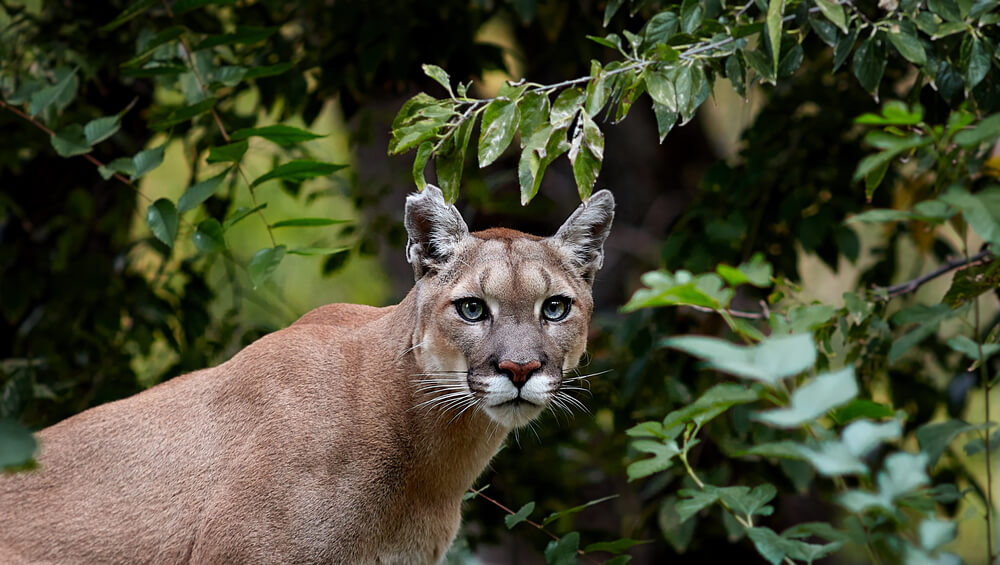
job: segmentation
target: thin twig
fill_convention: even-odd
[[[516,512],[494,499],[482,493],[482,490],[469,491],[474,495],[482,498],[502,509],[510,515],[515,515]],[[524,519],[525,522],[541,531],[556,541],[560,541],[562,539],[555,534],[549,531],[539,524],[529,519]],[[583,550],[578,549],[577,553],[596,565],[600,562],[585,554]]]
[[[993,260],[992,254],[988,249],[982,251],[971,257],[952,260],[946,263],[937,269],[915,279],[887,287],[876,287],[876,290],[884,290],[886,294],[882,299],[887,300],[894,297],[914,291],[924,284],[955,269],[965,266],[970,266],[979,262]]]
[[[0,99],[0,106],[26,120],[45,133],[50,137],[56,136],[55,132],[31,116],[25,113],[16,107]],[[114,172],[113,175],[116,179],[130,188],[147,201],[151,203],[154,201],[138,189],[133,182],[126,178],[118,172]],[[79,156],[86,159],[99,168],[106,168],[105,164],[103,163],[88,152]]]

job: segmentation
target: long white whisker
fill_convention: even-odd
[[[561,397],[568,405],[578,407],[582,411],[586,413],[590,413],[589,408],[580,401],[574,397],[568,394],[560,392],[556,395]]]

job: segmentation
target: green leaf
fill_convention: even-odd
[[[815,0],[816,5],[827,19],[838,27],[844,33],[848,33],[847,21],[843,7],[839,4],[829,0]]]
[[[777,427],[791,428],[799,426],[817,419],[834,408],[846,403],[858,395],[858,389],[853,367],[849,366],[839,371],[822,374],[794,391],[789,407],[765,412],[759,412],[754,415],[755,419]]]
[[[951,22],[960,22],[962,18],[958,5],[955,0],[927,0],[927,7],[934,13],[946,21]]]
[[[934,551],[955,539],[957,531],[957,524],[953,521],[930,518],[922,521],[919,526],[919,536],[921,547],[927,551]]]
[[[146,219],[147,224],[154,236],[169,247],[172,248],[176,237],[178,226],[178,214],[173,202],[165,198],[160,198],[147,208]]]
[[[822,545],[811,544],[782,537],[769,528],[755,527],[747,530],[747,535],[753,542],[755,547],[760,555],[773,565],[778,565],[787,557],[792,560],[796,559],[810,562],[823,557],[839,549],[843,544],[839,542]]]
[[[695,276],[688,272],[682,270],[675,273],[664,271],[654,271],[643,274],[641,280],[646,287],[636,291],[622,310],[628,312],[642,308],[681,305],[691,305],[715,309],[726,308],[733,295],[733,289],[724,288],[724,282],[722,278],[712,273]]]
[[[780,54],[782,23],[784,4],[784,0],[769,0],[766,18],[766,22],[767,36],[772,55],[772,69],[775,75],[777,74]]]
[[[704,13],[704,9],[700,0],[684,0],[681,5],[680,18],[680,25],[683,33],[693,33],[701,24]]]
[[[632,447],[638,451],[653,455],[653,457],[639,460],[632,463],[626,468],[629,482],[666,470],[672,465],[672,458],[681,452],[675,441],[664,442],[652,440],[641,439],[632,442]]]
[[[139,0],[131,5],[117,16],[114,20],[99,28],[99,31],[105,32],[110,31],[118,27],[136,17],[155,5],[160,4],[160,0]]]
[[[53,147],[60,156],[67,157],[89,153],[92,149],[91,144],[88,143],[84,132],[84,128],[78,124],[72,124],[50,137],[50,141]]]
[[[909,61],[917,65],[924,65],[927,60],[926,54],[924,48],[919,39],[915,28],[909,21],[903,20],[894,23],[889,27],[887,35],[888,39],[902,56]]]
[[[871,400],[858,398],[852,401],[848,404],[833,411],[830,415],[833,420],[838,424],[843,425],[860,418],[877,419],[882,419],[891,417],[895,415],[894,410],[889,406],[875,402]]]
[[[150,125],[152,129],[160,131],[167,129],[176,124],[188,121],[200,115],[207,113],[212,110],[217,100],[212,96],[194,104],[178,108],[172,111],[164,117],[153,122]]]
[[[323,256],[334,255],[346,252],[350,250],[350,247],[344,246],[331,248],[327,247],[301,247],[288,249],[287,252],[289,255],[312,256]]]
[[[306,159],[289,161],[278,166],[253,181],[250,187],[255,187],[266,181],[278,179],[297,182],[328,175],[347,167],[347,165],[329,163]]]
[[[884,442],[902,437],[902,427],[898,419],[882,423],[877,423],[866,420],[858,420],[853,422],[844,429],[841,434],[843,444],[852,455],[859,457],[866,455],[871,449]]]
[[[752,490],[746,486],[727,487],[714,487],[706,484],[706,491],[714,491],[719,497],[724,502],[735,512],[745,518],[749,518],[755,515],[770,515],[774,510],[766,505],[777,495],[777,489],[772,484],[767,483],[756,486]]]
[[[450,77],[446,71],[437,65],[429,64],[423,64],[422,68],[425,74],[443,86],[452,98],[455,98],[450,83]]]
[[[917,125],[923,120],[924,110],[920,104],[914,104],[912,110],[904,103],[896,100],[889,100],[883,105],[881,115],[870,113],[865,113],[854,120],[856,124],[876,125]]]
[[[985,451],[986,444],[983,438],[978,438],[978,437],[971,440],[964,445],[963,448],[964,453],[968,456],[973,456]],[[991,451],[1000,450],[1000,430],[996,430],[989,439],[989,443]]]
[[[179,16],[190,11],[206,6],[211,5],[227,6],[236,4],[238,0],[178,0],[172,7],[172,11],[175,17]]]
[[[746,91],[745,83],[746,81],[746,69],[742,59],[739,53],[734,53],[727,58],[725,65],[725,76],[731,83],[733,87],[740,96],[745,97]]]
[[[841,37],[834,48],[834,58],[832,70],[836,72],[847,59],[851,52],[857,39],[859,31],[859,27],[855,27],[850,29],[848,33]]]
[[[877,96],[877,91],[883,75],[887,60],[885,46],[880,34],[876,34],[863,40],[856,49],[853,60],[853,72],[863,88],[870,93]]]
[[[736,383],[720,383],[712,387],[699,397],[696,401],[670,413],[664,418],[660,432],[671,438],[676,437],[677,433],[671,431],[678,428],[682,429],[687,424],[692,422],[700,426],[728,410],[735,405],[751,403],[760,399],[763,394],[762,388],[758,384],[751,388]]]
[[[585,100],[586,96],[584,92],[578,88],[569,88],[562,91],[557,97],[551,108],[549,119],[552,129],[557,130],[568,127],[581,108]]]
[[[845,475],[868,474],[868,467],[844,444],[837,441],[820,442],[816,447],[800,445],[798,449],[803,458],[811,464],[817,472],[826,477],[832,477]]]
[[[84,126],[83,131],[87,143],[92,146],[109,138],[120,129],[120,116],[108,116],[92,120]]]
[[[980,361],[988,359],[1000,351],[1000,344],[984,344],[980,346],[976,342],[965,336],[959,335],[948,340],[947,345],[954,350],[964,354],[967,357],[976,361]],[[979,348],[982,347],[982,360],[980,359]]]
[[[524,147],[532,136],[548,124],[548,120],[550,113],[550,104],[547,95],[535,92],[527,92],[518,103],[520,111],[520,118],[519,129],[521,136],[521,146]]]
[[[523,149],[518,168],[518,175],[521,192],[521,202],[523,206],[531,201],[537,193],[543,176],[547,166],[559,156],[569,150],[569,144],[565,138],[565,129],[554,130],[551,126],[546,126],[535,133],[528,141]]]
[[[486,167],[495,161],[511,143],[520,117],[517,104],[512,101],[496,99],[486,107],[482,118],[481,131],[478,147],[478,159],[480,168]]]
[[[235,33],[210,35],[203,40],[194,47],[193,51],[207,50],[213,47],[224,45],[248,45],[260,42],[275,34],[279,28],[273,27],[237,26]]]
[[[163,144],[158,147],[142,151],[133,156],[132,161],[134,172],[131,176],[131,180],[137,180],[156,168],[162,163],[166,144]]]
[[[584,110],[589,117],[594,117],[606,106],[611,94],[609,85],[613,84],[614,78],[607,76],[601,72],[599,63],[593,60],[591,74],[594,78],[589,81],[585,93],[586,98],[584,105]]]
[[[984,119],[971,130],[963,130],[955,135],[954,140],[958,145],[968,148],[976,146],[986,141],[992,142],[996,137],[1000,136],[1000,113],[989,116]]]
[[[677,98],[673,82],[666,72],[662,71],[654,71],[643,74],[649,96],[656,102],[671,112],[678,112]]]
[[[326,137],[325,135],[318,135],[306,130],[282,124],[276,124],[262,127],[248,128],[237,130],[230,135],[231,141],[237,141],[253,137],[262,137],[281,146],[289,147],[305,141]]]
[[[193,241],[196,247],[200,252],[208,254],[224,251],[226,247],[224,236],[224,231],[222,226],[215,218],[209,218],[199,223],[193,236]]]
[[[616,494],[589,501],[587,503],[564,510],[549,514],[540,524],[543,528],[559,519],[568,516],[576,514],[585,509],[616,498],[619,496]]]
[[[670,110],[667,106],[654,102],[653,105],[654,114],[656,119],[660,144],[662,143],[666,136],[676,123],[679,115],[675,112]]]
[[[716,492],[704,492],[699,490],[687,489],[682,489],[677,493],[683,498],[676,503],[676,511],[682,523],[717,501],[719,497]]]
[[[734,286],[742,284],[749,284],[761,288],[766,288],[771,286],[771,279],[773,272],[770,263],[766,262],[762,253],[755,253],[749,262],[742,263],[737,269],[724,264],[718,265],[716,269],[719,275],[723,277],[729,285]]]
[[[7,419],[0,419],[0,471],[22,468],[31,464],[37,448],[37,443],[30,431],[15,421]]]
[[[544,552],[546,563],[550,565],[574,565],[578,562],[576,558],[579,547],[580,536],[578,532],[570,532],[560,539],[549,542]]]
[[[941,301],[952,307],[958,307],[984,293],[991,292],[1000,286],[1000,270],[996,262],[988,262],[958,270],[954,275],[951,286]]]
[[[600,552],[606,552],[618,554],[622,553],[635,546],[650,543],[650,540],[636,540],[628,538],[622,538],[617,540],[606,542],[599,542],[590,544],[584,548],[585,553]]]
[[[585,111],[581,115],[569,149],[569,157],[581,200],[586,201],[590,196],[601,169],[604,153],[604,136],[596,124]]]
[[[967,42],[963,42],[962,47],[961,59],[963,62],[963,76],[966,90],[970,91],[978,85],[985,78],[989,71],[992,63],[992,55],[984,45],[983,40],[969,34]]]
[[[893,500],[918,488],[928,484],[930,480],[925,470],[928,466],[928,457],[925,453],[913,454],[902,452],[890,454],[886,459],[884,465],[884,472],[879,474],[878,481],[880,492],[886,498]]]
[[[509,530],[518,524],[525,521],[533,511],[535,507],[535,502],[531,501],[524,505],[514,514],[508,515],[504,518],[506,526]]]
[[[787,440],[781,441],[759,444],[753,446],[748,449],[738,452],[734,455],[740,456],[753,455],[763,457],[767,457],[783,459],[800,460],[805,459],[801,445],[795,442]]]
[[[427,186],[427,182],[425,176],[425,169],[433,148],[433,144],[429,141],[422,142],[417,151],[412,169],[412,176],[419,192]]]
[[[239,162],[247,150],[249,145],[248,141],[241,141],[220,146],[212,147],[206,160],[208,163],[229,162]]]
[[[274,229],[288,227],[320,227],[345,223],[349,223],[351,220],[346,220],[316,217],[303,217],[279,221],[272,224],[270,228]]]
[[[960,210],[971,228],[982,238],[991,243],[1000,244],[1000,186],[988,187],[972,195],[960,186],[953,186],[944,194],[939,196],[939,200]]]
[[[140,42],[141,46],[135,56],[121,64],[122,67],[130,67],[137,66],[145,62],[154,51],[161,46],[180,37],[186,31],[183,26],[172,26],[165,29],[161,30],[144,42]]]
[[[277,268],[286,254],[286,246],[282,245],[274,247],[261,249],[254,254],[247,266],[248,274],[252,285],[255,290],[266,282]]]
[[[243,77],[245,79],[253,79],[274,76],[282,74],[294,68],[295,64],[288,62],[283,62],[272,65],[249,67]]]
[[[932,468],[944,452],[955,438],[964,433],[979,429],[978,427],[956,419],[950,419],[945,421],[925,424],[916,430],[915,435],[921,450],[927,457],[927,464]]]
[[[811,334],[771,337],[754,346],[737,346],[721,339],[697,336],[685,336],[670,338],[662,341],[661,345],[683,351],[706,360],[708,367],[735,375],[760,381],[772,387],[782,379],[801,373],[815,364],[817,355]]]
[[[54,84],[41,89],[31,95],[29,101],[29,111],[32,116],[36,116],[55,103],[60,110],[65,107],[71,99],[77,88],[77,83],[76,70],[63,72],[61,78]]]
[[[116,158],[105,166],[99,168],[98,170],[102,177],[106,180],[110,178],[116,173],[120,173],[131,176],[135,173],[135,168],[133,160],[130,158]]]
[[[226,219],[223,224],[224,230],[227,230],[250,215],[259,211],[266,207],[268,203],[264,203],[252,208],[242,207],[238,207],[229,218]]]
[[[663,11],[653,16],[647,23],[645,27],[644,38],[644,46],[651,48],[658,44],[666,44],[669,39],[677,32],[679,25],[678,19],[676,15],[673,11]]]
[[[436,162],[436,171],[440,187],[447,203],[453,203],[457,200],[460,190],[466,152],[470,139],[475,120],[470,118],[462,122],[457,128],[451,139],[452,145],[450,149],[438,155]]]
[[[229,173],[229,168],[227,170],[219,174],[199,182],[189,187],[179,199],[177,205],[177,209],[179,213],[184,213],[195,208],[204,202],[215,193],[218,187]]]

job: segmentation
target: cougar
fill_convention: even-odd
[[[508,432],[531,421],[552,404],[572,402],[565,391],[585,350],[595,274],[603,263],[603,246],[613,218],[614,199],[609,191],[599,191],[573,213],[553,237],[543,238],[499,227],[472,234],[454,206],[446,204],[438,187],[429,186],[406,200],[407,257],[417,283],[399,304],[382,308],[336,303],[311,311],[289,327],[259,339],[221,365],[170,379],[135,396],[92,408],[37,433],[40,445],[37,470],[0,476],[0,563],[151,563],[339,563],[437,563],[459,530],[461,498],[498,450]]]

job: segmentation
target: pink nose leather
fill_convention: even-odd
[[[499,363],[498,368],[502,371],[507,372],[514,384],[519,386],[524,384],[530,376],[532,372],[540,368],[541,364],[538,360],[533,360],[526,363],[517,363],[511,360],[505,360]]]

